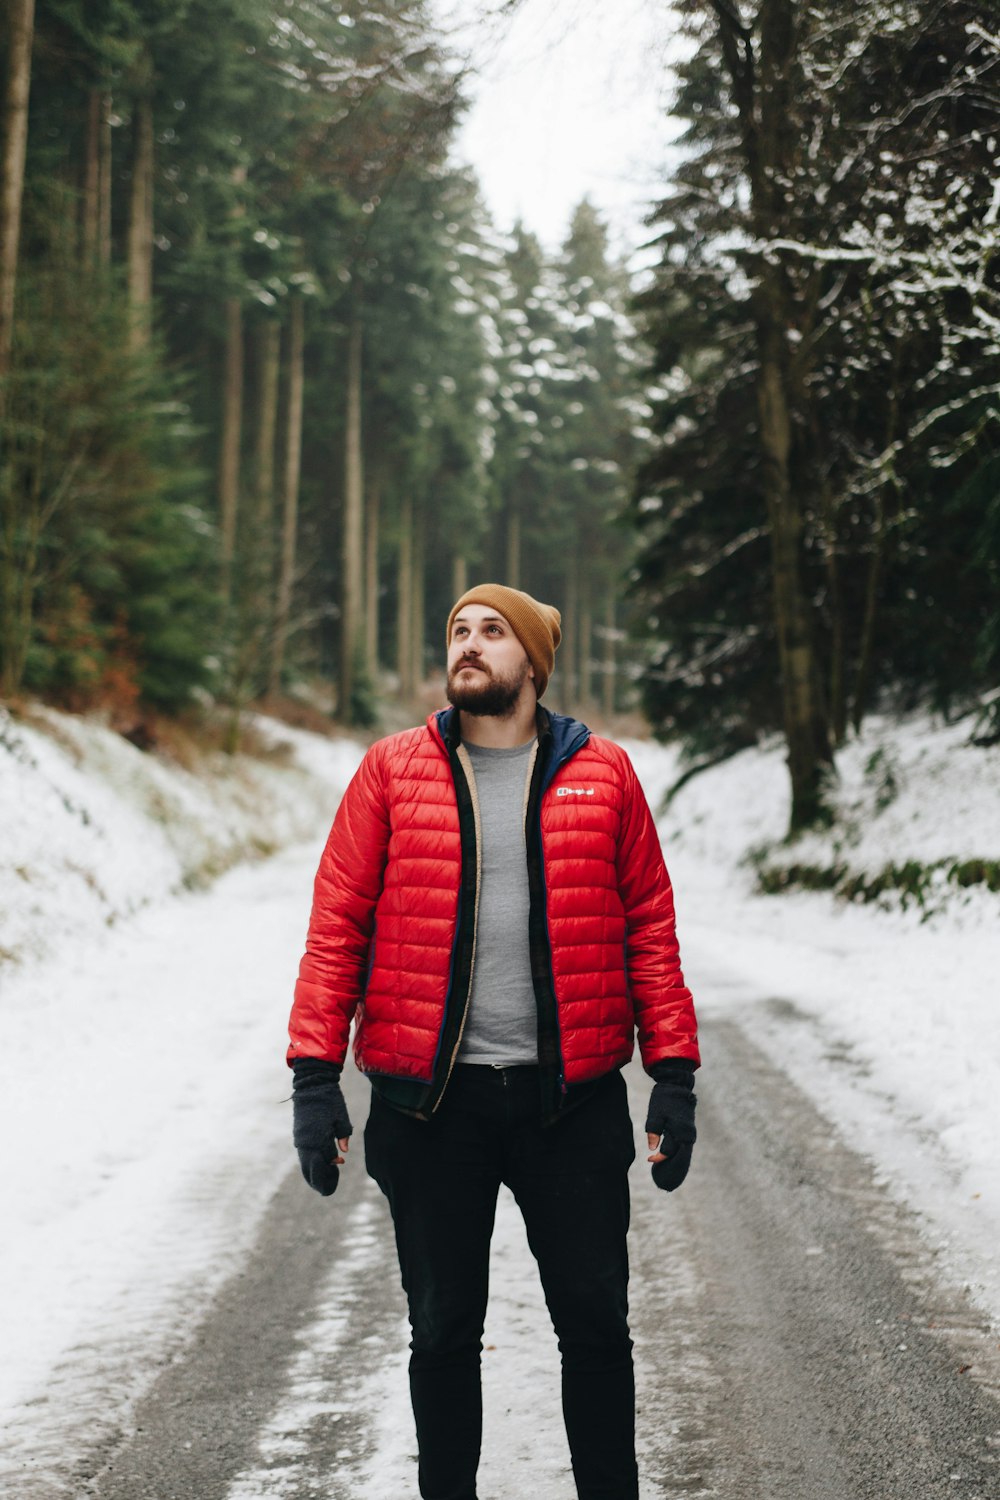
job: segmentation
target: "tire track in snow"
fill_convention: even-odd
[[[729,1022],[705,1025],[706,1070],[699,1084],[701,1133],[691,1180],[674,1196],[652,1187],[641,1148],[633,1179],[632,1320],[637,1355],[638,1441],[643,1500],[992,1500],[1000,1493],[995,1445],[1000,1438],[1000,1407],[960,1369],[985,1355],[985,1331],[958,1292],[943,1289],[913,1223],[790,1081]],[[18,1487],[21,1500],[66,1493],[103,1500],[377,1500],[416,1495],[415,1449],[406,1378],[407,1330],[387,1208],[363,1169],[360,1131],[336,1198],[320,1201],[290,1172],[268,1211],[254,1252],[219,1295],[196,1334],[167,1366],[119,1441],[103,1445],[62,1490]],[[559,1406],[558,1354],[517,1209],[504,1192],[498,1212],[484,1358],[485,1430],[480,1492],[485,1500],[570,1500],[574,1493]],[[640,1139],[649,1081],[630,1069],[633,1117]],[[366,1085],[350,1069],[345,1082],[357,1123],[366,1115]]]
[[[0,1051],[10,1064],[0,1096],[0,1132],[9,1144],[0,1178],[7,1214],[0,1246],[0,1321],[4,1346],[0,1375],[0,1481],[18,1485],[19,1496],[60,1497],[67,1461],[119,1431],[132,1406],[166,1363],[181,1356],[187,1339],[227,1280],[250,1252],[261,1220],[288,1167],[289,1080],[280,1055],[290,975],[293,971],[316,853],[301,847],[229,873],[207,894],[170,901],[46,966],[4,977]]]
[[[664,1500],[688,1496],[732,1500],[995,1500],[1000,1491],[1000,1408],[990,1396],[996,1363],[996,1335],[959,1289],[944,1285],[915,1221],[784,1074],[731,1022],[707,1021],[703,1025],[705,1072],[699,1079],[699,1140],[691,1179],[665,1208],[662,1251],[649,1230],[636,1236],[634,1319],[642,1339],[655,1344],[663,1377],[658,1403],[666,1434],[654,1479]],[[661,1312],[648,1288],[670,1254],[679,1253],[683,1269]],[[649,1199],[636,1192],[642,1218],[650,1213]]]
[[[255,1463],[242,1473],[227,1493],[226,1500],[291,1500],[320,1493],[328,1500],[385,1500],[389,1496],[417,1495],[416,1452],[407,1376],[408,1334],[388,1213],[372,1184],[367,1183],[364,1219],[356,1215],[342,1249],[344,1264],[330,1273],[317,1316],[297,1336],[298,1349],[282,1400],[259,1438]],[[558,1349],[520,1215],[510,1191],[501,1189],[491,1253],[491,1287],[483,1354],[484,1426],[479,1492],[491,1500],[521,1500],[524,1495],[544,1496],[546,1500],[574,1500],[576,1493],[562,1420]],[[643,1489],[644,1500],[653,1500],[655,1490]]]
[[[288,1370],[281,1399],[256,1441],[256,1460],[239,1475],[227,1491],[227,1500],[291,1500],[298,1495],[315,1493],[333,1497],[358,1496],[358,1469],[375,1465],[386,1480],[381,1496],[397,1493],[391,1472],[395,1465],[372,1427],[374,1385],[383,1398],[400,1339],[401,1326],[398,1309],[386,1294],[388,1272],[383,1215],[373,1184],[365,1183],[362,1199],[352,1214],[333,1267],[329,1270],[316,1314],[295,1333],[296,1352]],[[395,1372],[405,1382],[405,1368]]]
[[[69,1489],[36,1491],[39,1500],[61,1493],[117,1500],[224,1500],[237,1477],[260,1467],[259,1443],[266,1441],[265,1468],[289,1467],[291,1432],[271,1430],[289,1381],[307,1354],[314,1320],[321,1320],[324,1395],[317,1384],[304,1397],[327,1404],[339,1402],[351,1361],[345,1356],[343,1382],[335,1360],[356,1336],[378,1351],[381,1325],[395,1330],[402,1310],[401,1293],[393,1298],[391,1246],[372,1230],[373,1215],[381,1212],[377,1191],[365,1176],[358,1143],[334,1199],[321,1199],[306,1188],[296,1167],[287,1172],[262,1219],[253,1247],[213,1300],[206,1315],[169,1358],[157,1380],[129,1410],[124,1428],[95,1446],[75,1468]],[[339,1447],[358,1445],[357,1433],[345,1439],[337,1422],[324,1420],[305,1404],[302,1425],[328,1434],[323,1460],[332,1464]],[[350,1069],[344,1085],[353,1119],[363,1118],[367,1085]],[[359,1335],[355,1323],[343,1324],[344,1313],[358,1309],[366,1322]],[[342,1401],[353,1410],[342,1431],[352,1430],[356,1414],[349,1386]],[[33,1492],[25,1489],[21,1500],[36,1500]]]

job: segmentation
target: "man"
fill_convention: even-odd
[[[634,1383],[627,1315],[628,1170],[635,1153],[621,1070],[632,1054],[636,1029],[645,1068],[655,1081],[646,1126],[654,1179],[668,1191],[684,1180],[695,1138],[693,1076],[699,1061],[693,1005],[679,966],[671,889],[648,807],[625,752],[572,719],[539,708],[560,639],[560,612],[515,589],[491,583],[468,590],[451,610],[447,630],[449,702],[423,726],[383,739],[369,750],[341,803],[317,875],[313,911],[290,1024],[296,1142],[305,1179],[321,1194],[334,1192],[352,1131],[339,1083],[353,1017],[355,1060],[374,1085],[365,1141],[367,1169],[389,1201],[412,1330],[410,1381],[419,1448],[419,1490],[424,1500],[475,1500],[481,1433],[480,1352],[487,1298],[489,1246],[499,1185],[510,1186],[523,1216],[561,1351],[563,1411],[580,1500],[635,1500],[638,1494],[634,1438]]]

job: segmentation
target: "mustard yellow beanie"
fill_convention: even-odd
[[[559,610],[536,600],[525,592],[499,584],[487,583],[468,589],[452,608],[447,622],[446,641],[450,646],[453,621],[462,607],[475,603],[494,609],[507,620],[526,652],[533,668],[537,697],[542,696],[554,666],[554,657],[561,638],[561,616]]]

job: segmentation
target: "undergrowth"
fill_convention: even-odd
[[[991,892],[1000,892],[1000,860],[982,859],[943,859],[927,862],[910,860],[900,863],[890,862],[877,872],[856,871],[840,860],[826,866],[795,861],[785,864],[769,862],[765,853],[759,851],[750,861],[756,868],[757,889],[762,893],[774,895],[796,890],[831,892],[843,900],[861,904],[890,905],[897,901],[904,909],[913,905],[928,914],[939,906],[942,897],[951,890],[982,887]]]

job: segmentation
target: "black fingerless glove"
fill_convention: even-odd
[[[694,1073],[688,1060],[677,1058],[654,1064],[649,1070],[655,1081],[649,1105],[645,1128],[647,1132],[663,1137],[659,1149],[667,1159],[652,1165],[651,1173],[656,1187],[672,1192],[682,1183],[688,1171],[696,1138],[695,1115]]]
[[[351,1135],[353,1130],[340,1085],[341,1067],[323,1059],[299,1058],[293,1062],[293,1141],[298,1154],[303,1175],[309,1186],[324,1196],[333,1195],[338,1185],[339,1169],[334,1160],[338,1153],[337,1140]]]

